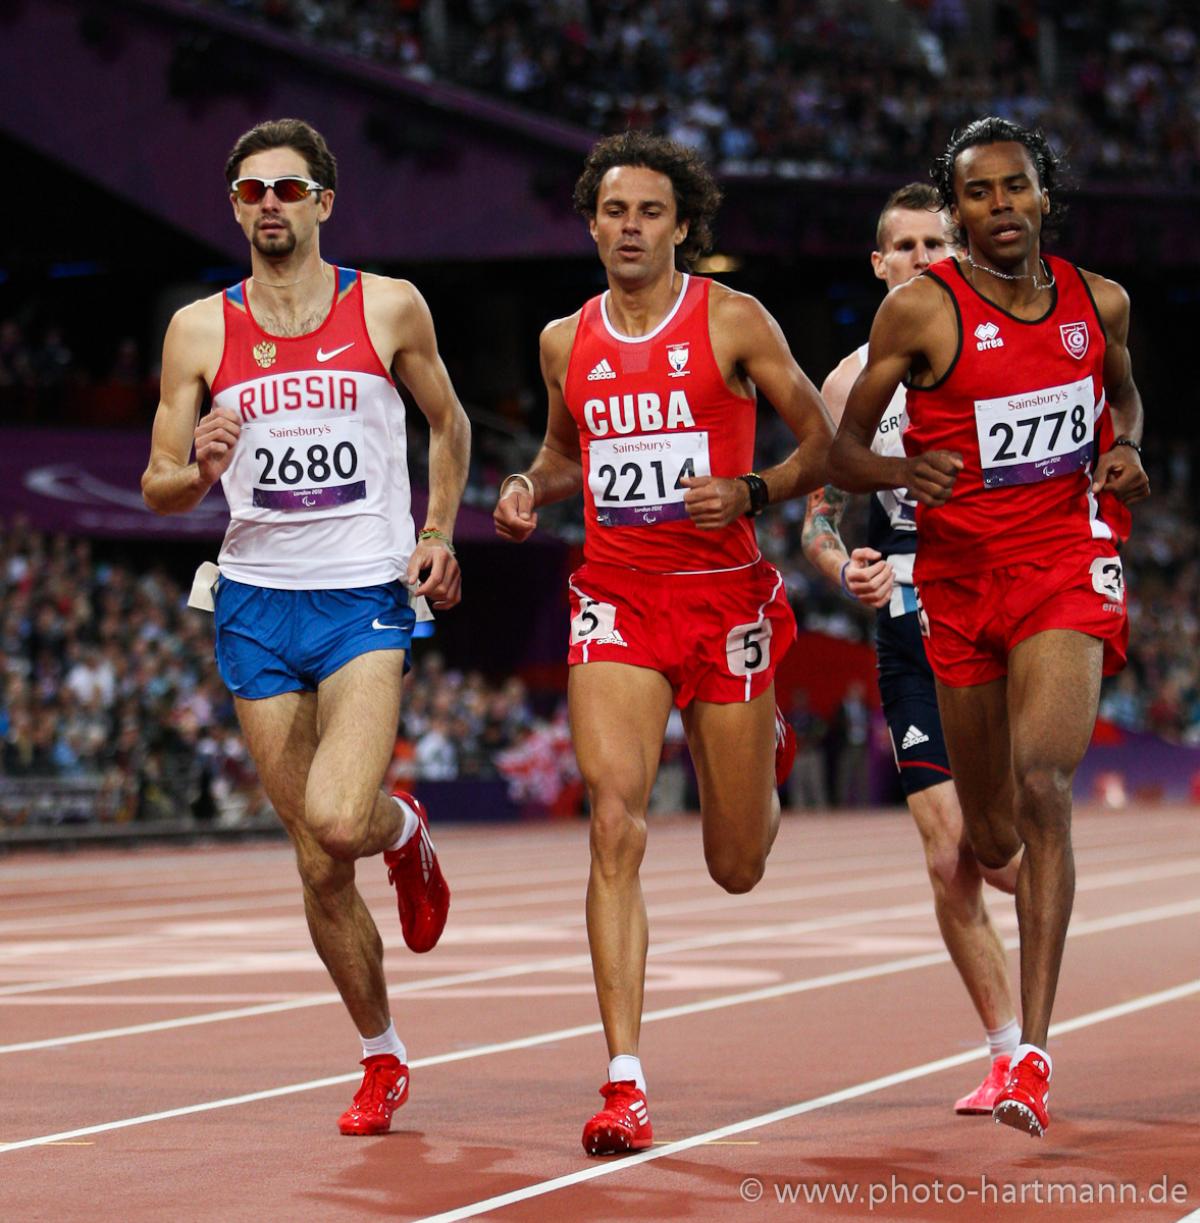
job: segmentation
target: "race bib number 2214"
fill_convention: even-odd
[[[647,526],[686,518],[684,478],[711,475],[707,430],[593,440],[589,447],[589,488],[594,504],[598,524],[602,526]]]

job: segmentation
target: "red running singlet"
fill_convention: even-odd
[[[691,521],[684,505],[683,477],[708,475],[734,477],[753,468],[756,401],[731,393],[715,359],[709,334],[708,313],[711,279],[685,275],[677,301],[662,322],[645,337],[619,335],[608,319],[604,295],[589,300],[582,309],[564,384],[564,402],[578,426],[584,480],[586,561],[647,572],[664,573],[719,571],[749,565],[759,556],[753,525],[744,516],[721,530],[699,530]]]
[[[1100,448],[1110,446],[1113,436],[1102,383],[1106,340],[1094,300],[1079,268],[1051,255],[1045,259],[1056,284],[1048,293],[1049,310],[1039,320],[1023,321],[980,295],[965,277],[956,258],[940,261],[925,272],[952,298],[958,321],[958,352],[946,373],[931,387],[908,386],[905,449],[910,457],[934,449],[958,451],[965,461],[947,505],[937,507],[917,506],[918,548],[915,581],[975,573],[1020,562],[1040,560],[1086,540],[1117,541],[1128,533],[1128,512],[1107,495],[1101,504],[1091,492],[1091,477]]]

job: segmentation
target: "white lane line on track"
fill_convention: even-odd
[[[26,996],[0,1000],[0,1006],[14,1008],[63,1007],[77,1008],[81,1003],[92,1005],[145,1007],[163,1005],[259,1004],[263,1005],[305,997],[325,999],[326,991],[298,991],[237,994],[152,994],[102,994],[59,996]]]
[[[326,992],[275,1002],[230,1009],[0,1046],[0,1055],[41,1050],[153,1033],[334,1004],[340,1000],[336,993]],[[912,905],[854,912],[776,926],[710,934],[651,946],[650,956],[662,956],[729,945],[765,941],[912,916],[923,916],[928,908],[924,901]],[[574,955],[427,978],[390,987],[388,996],[421,995],[430,991],[545,972],[586,969],[591,965],[588,955]],[[1200,899],[1091,921],[1078,921],[1069,933],[1079,935],[1186,915],[1200,911]],[[889,964],[903,964],[902,971],[943,962],[949,957],[941,951],[811,979],[826,984],[840,984],[890,972]],[[769,991],[781,987],[769,987],[768,992],[756,991],[746,997],[747,1001],[773,996]],[[796,982],[783,987],[787,993],[795,991]],[[1005,942],[1010,947],[1018,945],[1014,937]],[[670,1013],[692,1013],[686,1009]],[[149,974],[138,973],[138,980]]]
[[[758,1002],[774,1000],[786,996],[908,971],[949,961],[948,953],[940,952],[773,986],[652,1011],[643,1015],[644,1024]],[[0,1146],[0,1155],[15,1150],[166,1119],[341,1084],[357,1082],[361,1074],[355,1072],[166,1111],[27,1140]],[[440,1054],[409,1062],[412,1069],[447,1064],[531,1048],[602,1032],[602,1024],[596,1022]],[[1178,915],[1181,904],[1099,919],[1069,932],[1068,936],[1100,932]],[[1088,1025],[1087,1017],[1054,1025],[1052,1034],[1069,1032]],[[1109,1019],[1128,1012],[1129,1002],[1092,1013]],[[946,1066],[962,1064],[981,1055],[978,1049],[947,1060]],[[1200,980],[1176,988],[1187,993],[1200,991]],[[1187,913],[1200,912],[1200,900],[1187,905]]]
[[[606,1175],[755,1129],[978,1060],[986,1051],[978,1048],[888,1075],[645,1152],[623,1157],[620,1161],[595,1166],[425,1219],[419,1223],[446,1223],[551,1192],[601,1175]],[[0,1156],[22,1149],[66,1142],[96,1134],[358,1081],[359,1073],[340,1075],[178,1108],[0,1145]],[[1050,1035],[1059,1036],[1200,993],[1200,979],[1051,1025]],[[410,1062],[413,1069],[515,1050],[600,1031],[600,1024],[592,1024]],[[644,1017],[644,1021],[668,1016],[654,1013]]]
[[[927,873],[920,869],[903,873],[806,887],[802,884],[792,888],[755,890],[734,898],[724,895],[647,906],[648,918],[659,918],[690,915],[720,908],[736,913],[783,903],[795,902],[923,884],[927,881]],[[1200,874],[1200,857],[1193,856],[1151,866],[1128,868],[1091,875],[1078,890],[1121,886]],[[572,914],[548,918],[542,924],[558,928],[585,927],[585,913]]]
[[[876,875],[838,882],[788,889],[760,889],[752,901],[741,897],[732,899],[722,893],[697,901],[648,904],[647,911],[652,919],[724,908],[733,913],[801,900],[853,895],[924,882],[925,873],[909,871],[901,875]],[[209,973],[237,963],[237,957],[182,965],[182,972],[175,966],[58,978],[50,981],[24,981],[0,987],[0,996],[71,988],[77,985],[95,985],[171,974]],[[163,934],[160,928],[137,935],[112,935],[99,939],[57,940],[55,946],[58,955],[71,948],[86,952],[105,946],[126,947],[146,946],[161,947]],[[539,925],[560,928],[582,926],[584,918],[572,913],[538,919]],[[455,914],[482,909],[489,912],[512,909],[492,900],[473,905],[469,901],[455,903]],[[12,962],[18,958],[45,954],[42,943],[30,942],[10,949],[7,956]],[[1190,868],[1176,862],[1155,868],[1168,873],[1188,872]],[[578,901],[581,889],[577,886],[552,898]],[[311,948],[307,946],[292,953],[311,958]],[[1096,876],[1096,886],[1102,886],[1106,876]],[[1194,869],[1200,874],[1200,859],[1196,859]],[[294,898],[289,896],[287,903],[294,908]],[[245,912],[245,905],[237,905],[238,911]],[[6,957],[0,948],[0,961]],[[206,905],[203,912],[212,912]]]
[[[243,914],[251,907],[260,917],[264,908],[284,907],[294,912],[298,906],[295,888],[286,895],[254,904],[247,901],[213,902],[138,912],[130,909],[119,921],[137,921],[140,926],[155,918],[160,925],[137,933],[116,933],[100,936],[48,939],[33,938],[0,946],[0,961],[45,956],[48,952],[91,951],[98,948],[160,943],[163,927],[192,925],[191,919],[228,912]],[[734,899],[724,894],[683,901],[655,901],[656,889],[648,889],[647,912],[650,918],[690,914],[720,907],[735,913],[771,905],[912,887],[925,882],[926,872],[911,868],[900,873],[872,875],[791,888],[765,887]],[[582,909],[583,884],[578,875],[572,887],[544,891],[515,903],[492,897],[456,899],[453,907],[456,918],[466,913],[504,914],[509,916],[532,905],[571,902],[572,909]],[[556,929],[583,926],[585,918],[574,912],[532,917],[539,925]],[[1175,873],[1200,872],[1200,858],[1189,868],[1176,863],[1162,869]],[[48,919],[38,919],[46,924],[25,933],[46,934],[55,932]],[[98,914],[87,918],[97,923],[114,921],[111,915]],[[5,927],[0,922],[0,935],[12,936],[21,931]],[[79,929],[81,916],[71,917],[68,929]],[[677,883],[677,889],[694,886],[694,882]]]
[[[162,851],[143,848],[133,852],[127,846],[104,850],[83,849],[71,855],[23,853],[0,859],[0,882],[54,886],[73,880],[92,881],[100,870],[110,887],[135,886],[168,873],[174,863],[202,857],[207,867],[202,879],[252,878],[278,863],[292,864],[293,854],[282,836],[277,843],[184,848]],[[511,869],[558,851],[572,862],[577,840],[586,841],[586,825],[582,822],[565,829],[530,826],[530,832],[510,826],[482,825],[475,829],[455,825],[433,830],[441,848],[456,861],[464,879],[511,878]],[[771,862],[822,867],[839,863],[838,850],[860,850],[866,829],[874,843],[885,834],[910,853],[912,824],[902,807],[861,813],[815,816],[793,811],[784,814],[788,840],[775,848]],[[1115,834],[1111,822],[1123,818],[1093,803],[1076,803],[1074,835],[1076,854],[1128,847],[1135,854],[1140,845]],[[1165,806],[1137,812],[1138,827],[1154,833],[1170,846],[1194,830],[1194,806]],[[653,869],[657,849],[676,839],[697,844],[694,818],[668,818],[666,826],[655,828],[647,867]],[[488,837],[486,851],[477,849],[481,835]],[[242,873],[261,864],[254,874]]]
[[[221,879],[229,872],[239,877],[254,877],[245,867],[292,863],[295,856],[283,834],[277,840],[251,848],[207,846],[161,851],[144,848],[133,852],[126,846],[97,851],[82,850],[67,856],[57,853],[0,858],[0,880],[61,885],[66,879],[92,879],[99,869],[112,886],[134,885],[165,872],[175,862],[201,857],[205,879]],[[549,854],[560,854],[565,864],[574,859],[580,846],[587,847],[587,822],[463,825],[439,825],[435,814],[432,832],[440,848],[453,857],[470,878],[502,877]],[[843,850],[862,851],[861,825],[895,834],[898,845],[911,839],[911,824],[904,808],[896,807],[884,810],[822,817],[801,816],[788,824],[798,838],[818,838],[812,854],[797,852],[796,859],[819,863],[834,858]],[[655,830],[651,862],[657,849],[677,839],[698,846],[698,820],[692,815],[666,818]],[[792,848],[781,844],[781,853]]]
[[[53,911],[47,916],[30,911],[21,916],[0,920],[0,935],[77,928],[81,919],[109,921],[141,921],[259,907],[260,902],[296,908],[299,898],[299,881],[291,864],[295,860],[290,853],[281,865],[279,877],[239,880],[206,900],[204,892],[220,890],[220,883],[207,877],[194,883],[198,892],[178,900],[146,893],[152,889],[146,884],[135,894],[119,888],[96,894],[88,905],[77,904],[73,911],[64,913],[55,896],[36,906]],[[529,888],[549,884],[574,884],[570,896],[579,896],[580,871],[577,865],[567,864],[553,869],[521,871],[521,883]],[[511,888],[513,875],[494,872],[479,881],[456,872],[451,876],[458,891]],[[677,867],[644,867],[645,881],[665,887],[682,885]],[[879,857],[846,860],[846,871],[881,865]],[[471,896],[477,907],[509,903],[505,897]],[[160,889],[181,889],[179,881],[165,880]],[[902,856],[911,863],[911,853]],[[384,887],[381,870],[379,886]]]
[[[52,916],[25,916],[0,922],[0,936],[41,935],[77,930],[84,921],[93,924],[145,923],[150,922],[175,923],[198,917],[244,912],[248,909],[285,908],[293,912],[298,906],[299,884],[294,877],[282,885],[272,885],[255,895],[247,893],[210,900],[187,899],[176,902],[130,907],[118,898],[107,898],[94,907]],[[566,901],[578,902],[582,893],[582,878],[577,866],[543,874],[542,879],[521,875],[523,885],[541,884],[540,890],[525,896],[457,894],[454,912],[510,913],[514,910]],[[694,880],[682,875],[677,868],[664,868],[658,871],[642,871],[642,881],[649,897],[694,886]],[[846,862],[845,871],[861,880],[861,870],[889,865],[878,855]],[[908,883],[926,878],[923,872],[912,873],[912,853],[895,854],[896,862],[904,862],[910,869],[896,878]],[[557,921],[575,920],[574,914],[537,920]],[[817,886],[836,889],[840,882],[835,880]],[[545,883],[562,883],[563,887],[547,888]],[[458,876],[451,876],[458,891]],[[512,875],[506,881],[511,890]]]
[[[78,929],[81,920],[111,922],[174,921],[190,917],[273,907],[296,908],[298,887],[293,874],[284,879],[265,884],[237,880],[233,895],[224,892],[219,898],[203,899],[201,894],[172,903],[148,904],[131,908],[131,901],[154,898],[122,894],[121,890],[96,896],[94,905],[63,913],[53,897],[43,907],[54,909],[52,916],[39,916],[32,912],[0,921],[0,935],[33,934]],[[570,883],[571,887],[513,900],[510,895],[477,895],[485,889],[511,887],[512,873],[467,877],[455,906],[456,912],[510,911],[515,903],[520,907],[579,898],[579,873],[576,865],[566,865],[539,873],[521,872],[522,884]],[[739,900],[742,904],[771,903],[770,889],[793,868],[798,872],[835,870],[860,877],[862,871],[902,865],[912,867],[913,856],[909,847],[898,847],[863,857],[840,857],[821,860],[802,855],[790,859],[777,852],[771,856],[771,873],[762,886]],[[1138,859],[1162,856],[1159,848],[1101,846],[1090,851],[1076,848],[1077,865],[1085,871],[1114,861],[1129,866]],[[643,864],[641,876],[652,903],[656,894],[692,885],[692,880],[680,881],[679,866]],[[818,887],[833,887],[849,881],[831,880]],[[457,869],[451,878],[460,885],[465,877]],[[216,884],[206,878],[196,885],[205,889]],[[801,889],[787,893],[787,899],[806,893]],[[910,877],[923,881],[926,875],[920,870]],[[716,903],[729,905],[730,898],[722,895]],[[180,884],[166,881],[162,886],[179,888]],[[581,921],[576,915],[555,920]],[[711,899],[699,903],[712,905]]]
[[[811,920],[714,933],[652,946],[648,953],[651,957],[749,942],[765,941],[874,922],[925,915],[929,908],[928,901],[909,905],[858,911]],[[29,1051],[268,1014],[273,1014],[341,1002],[336,992],[328,993],[276,1003],[159,1021],[51,1039],[0,1046],[0,1054]],[[590,969],[590,956],[584,953],[415,980],[389,987],[389,997],[417,994],[430,990],[547,972]],[[18,992],[11,988],[0,993]],[[149,974],[138,973],[138,979]]]
[[[249,962],[244,955],[219,959],[59,978],[46,981],[26,981],[0,986],[0,997],[167,977],[181,977],[247,970]],[[873,879],[848,881],[841,884],[776,890],[758,890],[749,898],[732,898],[720,893],[704,900],[647,906],[649,916],[656,919],[717,909],[736,915],[750,909],[824,896],[869,892],[882,881],[880,876]],[[1160,880],[1200,873],[1200,858],[1193,857],[1153,866],[1137,867],[1091,875],[1079,883],[1078,892],[1084,893],[1099,889]],[[583,918],[573,914],[543,919],[540,924],[564,930],[583,925]],[[306,966],[312,957],[308,946],[285,953],[274,953],[273,965],[277,966],[279,954],[291,955]],[[159,949],[162,943],[162,931],[152,931],[145,936],[146,945]],[[529,971],[540,971],[546,961],[535,961]],[[325,996],[328,1002],[337,1001],[337,995],[330,993]],[[889,908],[888,915],[904,916],[912,913],[900,914]],[[913,879],[924,879],[924,874],[914,874]],[[80,945],[86,949],[91,945],[85,942]],[[454,984],[473,983],[456,980]],[[461,904],[454,912],[463,912]]]
[[[285,881],[268,885],[255,895],[239,893],[214,899],[192,898],[133,907],[121,896],[98,897],[96,905],[50,916],[27,915],[0,921],[0,936],[53,933],[60,930],[77,930],[84,919],[90,924],[158,921],[173,922],[191,917],[274,907],[297,908],[299,888],[294,874]],[[485,884],[461,885],[458,871],[450,875],[456,889],[455,912],[502,912],[560,901],[579,901],[583,882],[577,864],[539,873],[522,871],[520,877],[523,888],[550,883],[565,885],[557,890],[542,886],[535,894],[511,897],[513,875],[491,875]],[[829,864],[859,882],[864,871],[885,869],[899,863],[908,868],[902,876],[878,876],[912,881],[925,879],[925,872],[913,872],[913,853],[898,848],[894,852],[834,860]],[[681,872],[677,866],[642,866],[641,879],[649,897],[694,886],[694,879]],[[814,867],[812,862],[801,858],[792,864],[772,858],[772,879],[754,894],[767,893],[793,865],[797,872]],[[834,889],[851,881],[834,879],[817,886]],[[477,894],[489,889],[500,889],[499,895]]]
[[[651,1161],[676,1155],[694,1148],[858,1098],[965,1064],[979,1057],[980,1050],[946,1057],[722,1127],[659,1148],[625,1156],[611,1161],[421,1219],[417,1223],[452,1223],[533,1198],[543,1196],[602,1176],[613,1175]],[[1147,995],[1051,1026],[1050,1035],[1059,1036],[1200,993],[1200,978],[1174,988]]]

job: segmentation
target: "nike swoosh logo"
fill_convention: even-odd
[[[402,626],[387,625],[380,622],[379,618],[375,618],[371,627],[376,630],[392,629],[397,630],[401,630]]]
[[[351,342],[328,352],[324,352],[323,348],[318,348],[316,356],[317,361],[321,363],[328,361],[353,346],[355,342]]]

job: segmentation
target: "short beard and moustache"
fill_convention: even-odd
[[[291,255],[296,248],[296,237],[290,227],[285,225],[284,230],[276,230],[267,235],[263,235],[257,227],[253,231],[252,244],[259,253],[269,258],[283,258]]]

